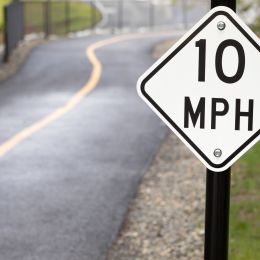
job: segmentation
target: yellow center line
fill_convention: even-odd
[[[149,37],[153,36],[157,36],[160,34],[167,35],[171,32],[163,32],[165,33],[135,34],[129,35],[119,36],[99,41],[89,46],[86,50],[86,55],[92,65],[92,69],[90,77],[86,84],[79,90],[62,106],[56,109],[38,121],[20,131],[4,142],[0,146],[0,156],[3,156],[17,145],[27,138],[31,136],[36,132],[47,126],[65,114],[70,110],[76,106],[82,99],[85,96],[92,90],[96,87],[101,77],[102,71],[102,65],[95,54],[95,51],[100,48],[109,45],[128,40]]]

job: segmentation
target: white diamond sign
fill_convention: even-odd
[[[222,6],[213,9],[200,21],[148,70],[139,78],[137,89],[139,94],[152,109],[193,152],[205,165],[208,169],[219,172],[227,169],[243,154],[259,140],[260,126],[260,42],[258,38],[232,10]]]

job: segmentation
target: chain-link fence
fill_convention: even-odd
[[[70,1],[62,0],[53,1],[45,0],[42,1],[38,0],[24,0],[25,30],[26,34],[35,33],[44,33],[46,37],[52,34],[57,35],[63,35],[72,32],[89,29],[94,27],[97,22],[101,20],[102,15],[100,11],[95,7],[94,1],[85,2],[77,0],[68,0]]]
[[[199,20],[209,9],[209,1],[205,0],[133,0],[101,0],[96,2],[97,6],[102,10],[103,20],[99,27],[103,29],[118,30],[127,30],[125,29],[133,30],[155,28],[161,29],[162,28],[187,28]]]
[[[50,35],[64,35],[71,32],[93,28],[101,20],[102,16],[101,12],[96,7],[94,1],[90,1],[86,2],[78,0],[20,0],[15,0],[4,8],[4,44],[5,48],[4,59],[6,62],[11,52],[24,37],[24,36],[33,34],[37,36],[43,35],[42,36],[47,37]]]
[[[7,25],[12,23],[16,16],[9,15],[5,22],[8,36],[13,41],[16,37],[17,26],[22,28],[18,31],[22,31],[26,35],[41,35],[47,37],[50,35],[64,35],[73,32],[85,30],[91,30],[97,33],[106,31],[111,32],[120,31],[134,31],[146,29],[178,28],[186,29],[199,20],[209,9],[209,1],[205,0],[111,0],[19,0],[15,0],[16,3],[20,2],[19,6],[23,5],[23,24],[16,24],[14,29],[10,29]],[[13,4],[8,6],[15,6]]]

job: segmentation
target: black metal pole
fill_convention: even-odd
[[[221,172],[214,172],[207,169],[206,192],[206,203],[205,226],[205,236],[204,259],[207,260],[228,260],[228,246],[229,224],[229,212],[230,190],[230,179],[231,169]]]
[[[228,249],[229,227],[229,216],[230,194],[231,167],[227,170],[222,172],[214,172],[208,169],[207,169],[206,192],[206,201],[205,224],[205,235],[204,256],[204,260],[228,260]],[[211,0],[211,8],[219,6],[227,6],[236,12],[236,0]]]
[[[234,11],[236,11],[236,0],[211,0],[211,8],[213,8],[219,6],[225,6],[230,8]]]

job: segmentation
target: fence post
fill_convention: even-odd
[[[150,0],[149,3],[149,26],[152,30],[153,28],[155,23],[154,19],[155,21],[154,17],[155,19],[154,14],[154,7],[153,0]]]
[[[184,29],[187,29],[188,27],[188,21],[187,8],[188,10],[187,4],[187,0],[182,0],[182,7],[183,23]]]
[[[118,29],[121,29],[123,26],[123,0],[118,0]]]
[[[15,0],[8,5],[4,7],[4,43],[5,48],[3,60],[5,62],[7,62],[9,58],[12,51],[13,50],[17,47],[18,43],[23,40],[24,36],[24,7],[23,3],[22,3],[17,0]]]
[[[8,16],[7,11],[8,13],[8,7],[6,6],[4,6],[4,25],[5,23],[4,30],[4,41],[5,43],[4,48],[5,46],[4,56],[3,58],[4,62],[8,62],[8,61],[10,54],[10,50],[8,36],[8,31],[7,26],[8,26],[7,22],[8,17],[6,16]]]
[[[25,33],[25,27],[24,12],[25,12],[24,9],[24,2],[23,2],[19,0],[13,0],[13,2],[17,4],[17,10],[19,14],[20,26],[21,26],[19,32],[18,31],[19,35],[18,36],[21,41],[24,37]]]
[[[50,11],[51,5],[50,0],[46,0],[45,2],[45,6],[44,11],[45,11],[44,20],[44,26],[45,38],[48,38],[51,32],[51,28],[50,23],[51,22],[50,15],[51,9]]]
[[[70,31],[70,2],[67,0],[65,2],[65,29],[66,33],[69,33]]]
[[[90,7],[91,5],[91,27],[93,31],[95,31],[96,15],[96,7],[95,0],[92,1]]]
[[[21,10],[21,15],[22,25],[21,34],[20,36],[21,40],[24,39],[24,38],[26,34],[25,14],[25,3],[23,2],[21,2],[21,8],[20,6]]]

